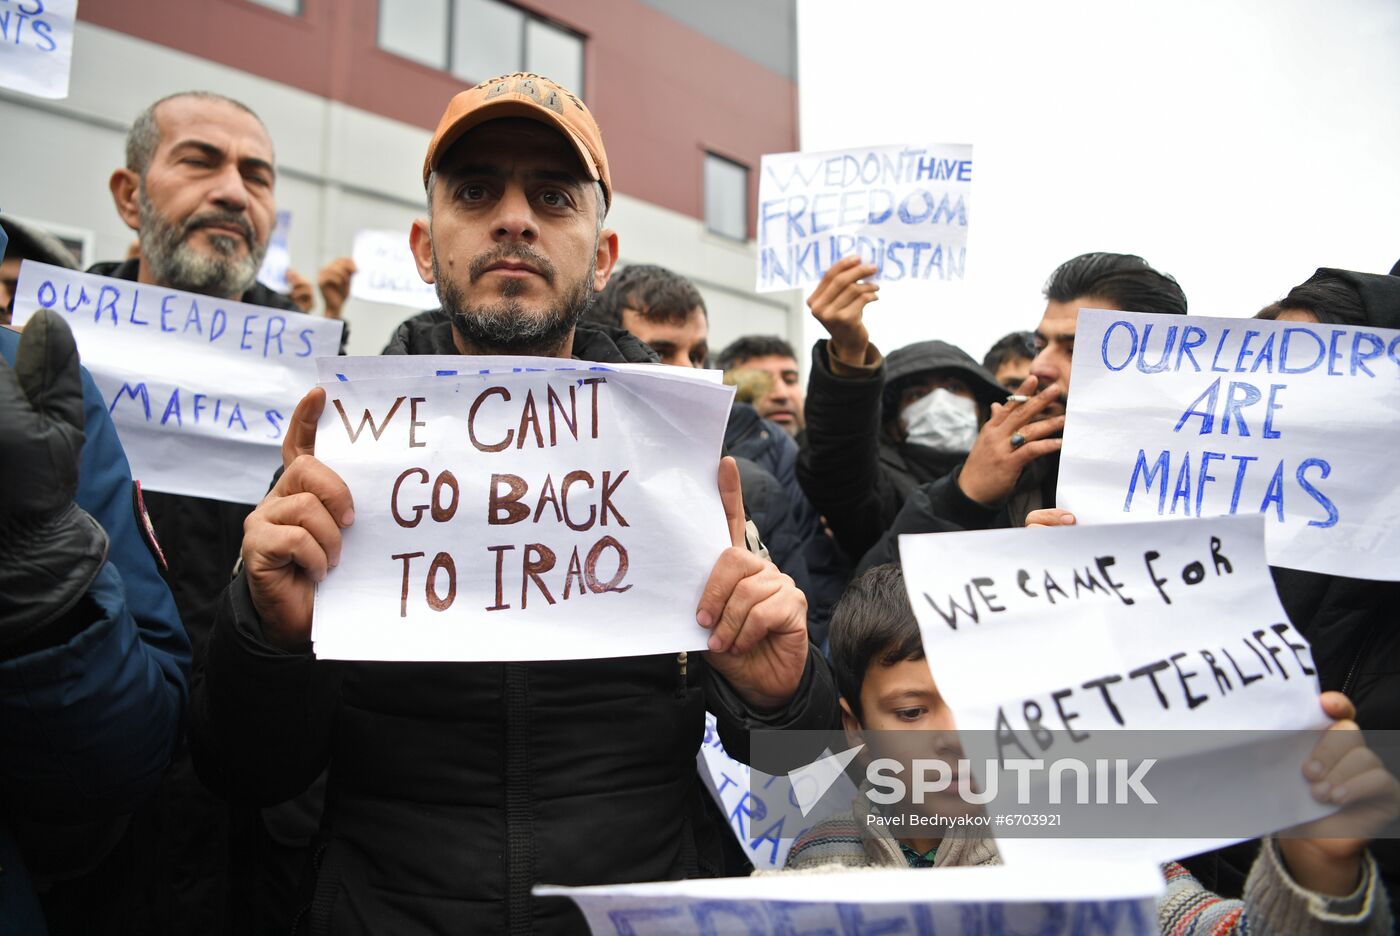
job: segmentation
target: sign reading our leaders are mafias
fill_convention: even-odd
[[[40,308],[53,309],[72,327],[82,362],[92,375],[107,404],[135,476],[146,489],[242,503],[259,503],[281,461],[280,448],[285,429],[298,401],[316,381],[315,357],[337,354],[343,323],[297,313],[84,273],[26,260],[21,267],[13,319],[20,326]]]
[[[420,359],[375,358],[372,378],[356,379],[355,359],[337,359],[334,378],[322,384],[329,397],[317,431],[316,456],[344,479],[354,500],[355,522],[345,530],[341,562],[317,588],[312,639],[321,658],[415,661],[492,661],[602,658],[704,649],[708,635],[694,619],[703,586],[730,538],[715,478],[732,389],[703,379],[554,359],[456,358],[453,366],[425,376]]]
[[[1400,459],[1400,330],[1310,323],[1169,316],[1084,309],[1079,313],[1069,404],[1058,482],[1058,504],[1088,523],[1256,513],[1265,516],[1269,562],[1274,565],[1345,576],[1386,580],[1400,580],[1400,490],[1394,482],[1394,466]]]
[[[840,151],[764,155],[761,162],[757,219],[759,248],[757,288],[760,292],[809,287],[819,282],[828,268],[840,258],[853,254],[880,268],[874,278],[885,282],[961,280],[965,270],[969,201],[973,167],[971,145],[882,146]]]
[[[0,86],[42,98],[61,99],[68,96],[73,47],[77,0],[0,0]]]
[[[1255,836],[1318,818],[1328,811],[1313,800],[1301,770],[1325,718],[1319,705],[1316,670],[1307,641],[1290,626],[1273,588],[1264,555],[1262,518],[1256,515],[1145,523],[901,536],[901,562],[934,683],[954,714],[973,771],[993,790],[992,775],[999,774],[1002,796],[987,807],[993,813],[1016,809],[1006,792],[1018,784],[1002,772],[1027,763],[1041,766],[1072,758],[1074,765],[1119,764],[1117,808],[1094,808],[1106,800],[1081,801],[1088,809],[1063,818],[1087,824],[1083,837],[1124,835],[1130,828],[1152,842],[1096,843],[1088,853],[1101,857],[1138,848],[1160,861],[1205,849],[1179,845],[1172,837]],[[1067,854],[1074,842],[998,838],[1004,858]],[[1123,751],[1137,745],[1142,756],[1131,774],[1122,766]]]

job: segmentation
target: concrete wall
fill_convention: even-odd
[[[6,145],[0,149],[0,210],[64,228],[92,232],[96,259],[120,259],[134,236],[116,216],[106,184],[113,169],[122,164],[124,135],[133,117],[153,100],[177,90],[201,88],[229,95],[250,105],[268,125],[278,159],[277,205],[293,213],[290,246],[293,266],[307,276],[331,258],[349,253],[355,231],[366,228],[404,229],[422,212],[421,166],[430,132],[420,126],[108,28],[79,21],[69,99],[53,102],[0,91],[0,125],[5,127]],[[704,292],[711,314],[711,346],[717,348],[742,333],[769,332],[800,339],[803,308],[798,294],[755,295],[753,247],[707,233],[697,215],[635,196],[625,169],[613,155],[614,139],[601,113],[618,191],[608,223],[619,232],[623,262],[658,262],[691,277]],[[351,354],[376,354],[395,325],[412,310],[352,300],[345,310],[352,327]],[[662,164],[655,171],[687,174],[699,200],[699,150],[693,138],[684,144],[697,153],[695,169]],[[436,115],[446,103],[445,95],[434,106]]]

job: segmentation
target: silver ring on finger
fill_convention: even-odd
[[[1023,434],[1018,432],[1010,435],[1010,443],[1013,450],[1019,449],[1027,441]]]

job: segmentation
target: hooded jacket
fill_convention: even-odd
[[[586,932],[586,922],[569,901],[531,897],[535,883],[578,885],[669,879],[718,874],[725,828],[705,818],[708,793],[699,781],[695,762],[707,709],[716,715],[725,749],[747,760],[749,728],[834,728],[839,722],[835,687],[824,661],[812,652],[796,695],[779,712],[756,713],[696,654],[531,663],[358,663],[316,660],[311,652],[283,652],[265,641],[241,574],[221,597],[205,668],[195,681],[192,731],[200,774],[232,799],[251,804],[277,803],[300,793],[329,765],[325,810],[299,930],[313,934]],[[390,341],[388,353],[456,354],[446,316],[426,314],[403,323]],[[646,361],[650,354],[627,333],[579,325],[573,346],[579,357],[606,363]]]
[[[902,382],[922,374],[941,372],[963,379],[983,409],[1005,398],[1006,391],[965,352],[943,341],[924,341],[901,348],[859,375],[841,376],[832,368],[825,338],[814,346],[806,406],[807,430],[798,463],[798,480],[816,510],[824,517],[842,548],[851,558],[863,555],[893,522],[908,495],[919,486],[944,476],[963,460],[967,453],[942,453],[916,443],[896,442],[884,427],[898,418],[897,390]]]

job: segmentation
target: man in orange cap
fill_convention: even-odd
[[[285,471],[246,525],[242,571],[224,594],[193,703],[195,745],[201,773],[232,799],[271,804],[298,794],[329,766],[324,819],[304,920],[311,933],[583,932],[584,920],[568,901],[531,897],[535,883],[579,885],[669,879],[719,873],[727,831],[697,776],[695,761],[706,709],[716,715],[726,749],[745,758],[752,728],[836,728],[840,716],[831,671],[809,647],[803,594],[772,563],[744,549],[743,509],[732,459],[721,467],[720,487],[734,543],[717,561],[697,610],[697,623],[713,632],[706,653],[538,663],[405,664],[316,661],[309,643],[314,585],[335,566],[354,506],[346,484],[311,453],[325,394],[314,390],[300,405],[284,445]],[[484,83],[454,97],[431,142],[423,171],[430,216],[414,224],[410,239],[423,278],[436,284],[443,309],[403,324],[388,353],[539,354],[606,362],[655,361],[646,348],[622,330],[579,323],[579,316],[607,281],[617,257],[617,235],[602,226],[613,191],[598,128],[582,102],[545,78],[520,73]]]

